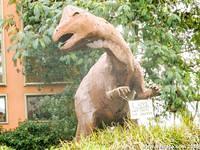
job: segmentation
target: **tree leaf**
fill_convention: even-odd
[[[36,19],[39,20],[40,14],[40,10],[39,5],[36,4],[34,8],[34,14]]]
[[[33,41],[33,45],[32,45],[34,49],[38,49],[39,41],[40,40],[36,39]]]

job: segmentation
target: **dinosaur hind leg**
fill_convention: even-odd
[[[96,126],[96,122],[94,117],[90,118],[87,116],[91,116],[91,114],[89,115],[84,117],[79,120],[78,123],[76,134],[76,140],[78,141],[82,138],[80,137],[85,137],[89,135],[95,130]]]

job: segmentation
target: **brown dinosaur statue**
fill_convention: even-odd
[[[123,118],[127,116],[128,110],[128,104],[126,99],[131,96],[136,92],[135,99],[145,99],[159,94],[158,88],[145,89],[144,84],[144,78],[140,64],[135,59],[130,49],[120,33],[116,30],[114,26],[109,23],[104,19],[96,16],[80,8],[73,6],[66,6],[63,11],[61,19],[59,24],[56,28],[52,38],[56,42],[62,42],[61,50],[68,51],[82,49],[85,47],[96,48],[101,48],[105,50],[105,52],[96,63],[91,68],[88,73],[83,79],[75,95],[75,109],[78,121],[78,125],[76,134],[76,138],[79,139],[81,135],[84,136],[89,135],[94,129],[99,127],[102,123],[109,124],[112,122],[119,122],[123,121]]]

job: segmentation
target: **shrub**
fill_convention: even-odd
[[[50,124],[48,123],[41,123],[29,121],[19,124],[21,125],[13,131],[11,131],[5,132],[0,135],[0,143],[4,145],[12,147],[16,149],[26,150],[29,149],[42,149],[47,148],[52,145],[57,144],[59,141],[59,137],[57,131],[56,133],[56,129],[52,128]]]

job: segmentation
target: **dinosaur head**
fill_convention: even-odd
[[[134,68],[133,67],[133,61],[134,57],[130,49],[120,33],[115,29],[115,27],[104,19],[96,16],[88,12],[87,11],[77,7],[68,5],[64,8],[60,22],[56,28],[53,34],[52,38],[54,42],[61,42],[62,44],[60,48],[62,50],[68,51],[73,50],[78,50],[86,47],[95,48],[101,48],[105,49],[108,53],[108,54],[112,54],[114,55],[109,55],[117,59],[122,63],[126,65],[131,72],[133,72]]]
[[[73,49],[74,46],[75,48],[75,45],[79,44],[80,41],[84,38],[86,33],[82,31],[84,26],[83,22],[80,21],[83,16],[84,13],[85,15],[85,11],[79,8],[72,6],[68,6],[64,8],[60,22],[56,28],[52,37],[53,41],[56,42],[61,42],[61,44],[62,44],[60,49],[64,50],[68,50]]]
[[[56,28],[52,37],[54,42],[60,42],[62,43],[60,49],[63,50],[69,51],[70,50],[75,50],[81,47],[85,47],[89,43],[91,43],[95,41],[116,41],[114,42],[119,43],[124,40],[123,39],[119,33],[115,30],[114,26],[109,23],[104,19],[96,16],[88,12],[87,11],[77,7],[69,5],[64,8],[60,22]]]

